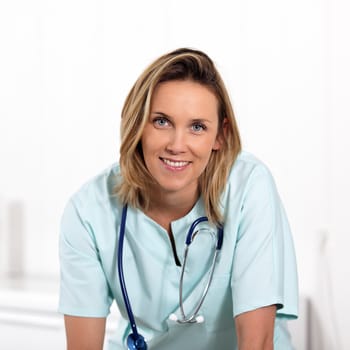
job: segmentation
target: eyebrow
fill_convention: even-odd
[[[173,118],[165,113],[161,112],[153,111],[155,112],[151,112],[150,115],[156,115],[164,117],[170,120],[171,122],[173,119]],[[212,123],[212,121],[207,119],[198,117],[199,118],[195,118],[191,119],[191,122],[203,122]]]

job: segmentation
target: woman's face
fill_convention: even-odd
[[[218,101],[215,95],[206,87],[190,80],[185,81],[172,81],[160,83],[155,90],[152,98],[150,115],[145,127],[141,141],[144,159],[146,166],[158,185],[161,193],[172,193],[177,192],[184,195],[195,194],[198,189],[198,179],[207,165],[212,151],[221,148],[218,136]]]

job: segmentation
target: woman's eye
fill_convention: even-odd
[[[200,132],[206,130],[206,126],[204,124],[200,123],[196,123],[192,125],[192,130],[195,132]]]
[[[159,127],[163,127],[168,126],[169,123],[167,119],[162,117],[158,117],[160,118],[155,118],[153,121],[154,125]]]

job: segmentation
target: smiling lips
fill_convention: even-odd
[[[191,163],[188,161],[175,161],[164,158],[160,158],[164,164],[171,168],[179,170],[184,168]]]

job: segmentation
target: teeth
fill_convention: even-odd
[[[180,161],[171,161],[167,159],[164,159],[163,157],[163,162],[170,166],[175,167],[182,167],[188,164],[190,162]]]

